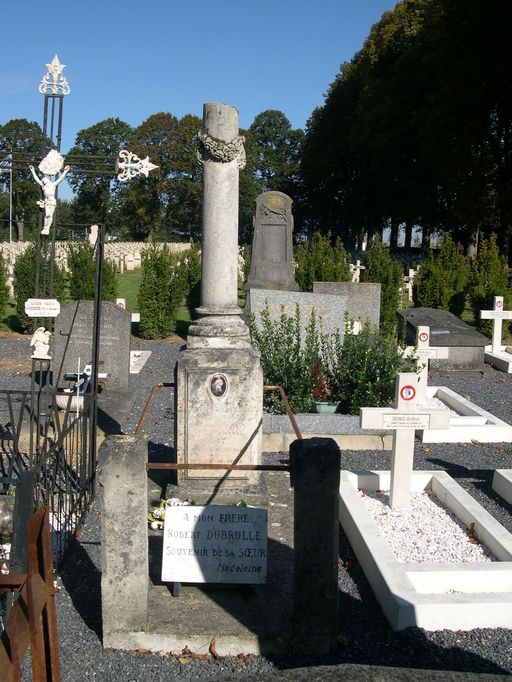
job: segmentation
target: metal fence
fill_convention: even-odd
[[[55,562],[60,562],[70,539],[79,527],[87,510],[94,488],[95,456],[91,432],[91,415],[94,401],[90,395],[81,396],[79,408],[73,406],[74,396],[70,394],[63,409],[57,406],[55,390],[49,385],[36,393],[32,391],[0,390],[0,493],[4,507],[13,507],[12,526],[12,543],[9,561],[6,556],[0,559],[11,570],[24,570],[26,563],[24,552],[26,522],[36,508],[43,506],[48,507]]]

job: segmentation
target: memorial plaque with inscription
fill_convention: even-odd
[[[87,364],[92,364],[92,353],[94,301],[78,301],[63,306],[60,314],[57,318],[52,339],[52,370],[55,376],[60,372],[61,379],[66,372],[76,372],[79,362],[81,370]],[[108,387],[114,390],[126,390],[128,386],[130,367],[131,314],[113,303],[103,302],[101,309],[100,328],[99,371],[107,374],[106,380]]]
[[[166,582],[262,584],[266,582],[267,564],[267,511],[263,509],[217,505],[187,506],[166,507],[162,565],[162,581]]]

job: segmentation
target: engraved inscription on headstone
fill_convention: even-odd
[[[52,369],[55,374],[60,372],[61,377],[67,372],[76,371],[79,360],[82,368],[92,362],[93,321],[94,301],[78,301],[63,306],[56,320],[52,342]],[[128,386],[130,367],[130,350],[131,316],[129,312],[112,303],[104,302],[101,308],[99,363],[99,371],[107,374],[107,386],[114,390],[126,390]]]
[[[261,584],[266,582],[267,564],[267,511],[263,509],[217,505],[166,507],[165,516],[162,568],[162,581],[169,582],[212,583],[238,583]]]

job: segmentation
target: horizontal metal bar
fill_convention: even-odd
[[[289,470],[289,465],[237,464],[205,463],[146,463],[146,469],[151,470],[215,470],[266,471],[285,471]]]

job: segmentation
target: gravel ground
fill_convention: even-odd
[[[400,632],[392,632],[346,539],[341,532],[339,566],[340,616],[339,648],[331,656],[318,659],[313,651],[305,652],[302,660],[271,660],[255,656],[227,657],[223,660],[180,662],[176,656],[104,650],[101,644],[100,569],[100,523],[99,512],[94,502],[78,542],[71,548],[58,577],[59,592],[57,598],[62,676],[63,681],[100,680],[122,680],[151,681],[177,679],[225,679],[255,676],[271,673],[278,677],[280,671],[306,665],[331,665],[344,663],[502,674],[512,675],[512,632],[507,629],[482,629],[456,632],[444,631],[428,632],[418,628],[409,628]],[[493,471],[497,468],[512,468],[512,444],[431,444],[423,446],[417,440],[415,448],[415,469],[444,469],[512,533],[512,507],[492,492],[491,485]],[[448,386],[507,422],[512,423],[512,376],[487,368],[482,372],[431,372],[430,384]],[[172,382],[174,363],[180,344],[142,343],[134,344],[153,353],[142,374],[131,378],[133,388],[138,388],[136,400],[123,428],[128,434],[134,430],[150,387],[159,382]],[[162,388],[157,394],[144,426],[149,436],[150,458],[155,460],[166,456],[172,446],[174,413],[171,388]],[[26,374],[30,364],[27,339],[0,339],[0,388],[25,388],[30,384]],[[342,468],[389,469],[389,453],[374,451],[349,451],[342,451]],[[279,453],[266,453],[263,460],[270,463],[281,460]]]

